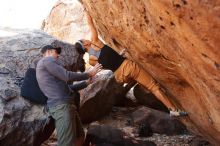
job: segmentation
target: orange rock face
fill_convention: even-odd
[[[131,59],[138,63],[158,81],[172,96],[170,99],[181,109],[189,113],[190,116],[181,120],[187,125],[188,129],[197,134],[202,135],[215,145],[220,144],[220,0],[141,0],[82,0],[83,4],[88,10],[91,15],[94,19],[101,37],[117,51],[125,47],[130,54],[132,54]]]

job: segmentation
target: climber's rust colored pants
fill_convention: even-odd
[[[135,80],[140,84],[149,90],[154,93],[159,87],[151,76],[145,71],[141,68],[134,62],[126,59],[121,65],[115,72],[115,78],[117,82],[123,83],[127,83],[133,80]]]
[[[133,80],[137,80],[136,81],[147,89],[151,91],[159,100],[167,106],[167,108],[174,110],[175,108],[175,106],[170,100],[164,92],[151,76],[134,62],[129,60],[124,60],[124,61],[121,65],[115,72],[115,78],[117,82],[123,83],[127,83]]]

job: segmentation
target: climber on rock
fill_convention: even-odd
[[[89,56],[89,64],[93,66],[97,64],[98,63],[102,64],[103,68],[104,69],[108,69],[114,72],[115,78],[117,82],[122,83],[127,83],[133,80],[135,80],[136,81],[147,89],[151,91],[170,111],[170,115],[173,116],[187,116],[187,113],[183,111],[179,110],[176,109],[175,105],[173,105],[165,93],[159,85],[152,77],[152,76],[143,69],[136,63],[124,57],[124,55],[125,57],[127,52],[123,49],[119,54],[110,47],[102,42],[98,37],[98,33],[91,17],[88,13],[89,12],[85,11],[86,13],[88,25],[89,25],[91,33],[91,42],[90,40],[82,39],[76,42],[75,45],[77,50],[82,53],[88,52]]]

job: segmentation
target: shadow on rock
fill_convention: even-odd
[[[89,146],[90,143],[95,145],[98,146],[156,146],[156,144],[150,141],[137,141],[127,136],[120,130],[119,129],[104,125],[91,125],[88,130],[84,146]]]

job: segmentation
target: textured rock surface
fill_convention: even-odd
[[[141,107],[134,111],[135,112],[131,113],[131,117],[132,123],[140,125],[143,131],[144,130],[148,131],[152,130],[153,133],[165,134],[170,135],[183,134],[187,132],[186,128],[181,122],[174,118],[169,116],[169,114],[159,111],[145,107]]]
[[[133,92],[135,97],[140,104],[148,107],[154,109],[163,111],[168,112],[168,110],[165,105],[161,102],[150,92],[143,87],[139,85],[136,85],[134,88]]]
[[[128,123],[128,121],[130,118],[129,114],[135,111],[138,107],[129,108],[119,107],[114,107],[114,111],[113,109],[112,112],[106,116],[91,124],[92,125],[99,124],[112,127],[119,129],[130,139],[137,141],[150,141],[154,142],[157,146],[191,146],[191,145],[187,143],[191,143],[195,137],[195,136],[184,134],[185,135],[180,135],[170,136],[163,134],[155,134],[154,132],[153,136],[149,137],[140,137],[137,132],[138,132],[137,129],[139,127],[135,127],[132,123],[132,125]],[[47,141],[41,146],[49,146],[56,145],[56,139],[55,134],[52,135],[48,141]],[[86,126],[86,129],[90,128],[90,126]],[[102,136],[104,137],[106,133],[100,136]],[[95,132],[98,133],[98,132],[99,131]],[[114,136],[115,135],[111,136],[114,137]]]
[[[41,29],[51,35],[61,40],[66,41],[70,43],[73,43],[78,40],[84,38],[88,38],[89,36],[89,30],[83,15],[83,8],[81,4],[77,1],[67,0],[59,0],[56,4],[52,9],[49,15],[44,21]]]
[[[82,121],[86,123],[91,122],[109,113],[114,105],[118,103],[125,98],[126,93],[129,91],[129,87],[128,89],[122,86],[124,85],[120,84],[119,84],[115,81],[114,76],[112,72],[108,70],[104,70],[98,74],[94,80],[94,83],[89,86],[86,88],[80,91],[81,96],[81,100],[80,115]]]
[[[75,51],[74,46],[69,44],[58,41],[52,37],[40,31],[35,31],[31,32],[20,33],[14,36],[10,37],[0,38],[0,104],[0,145],[12,145],[16,146],[27,145],[38,145],[42,140],[49,135],[41,135],[44,134],[48,134],[48,128],[46,133],[42,133],[43,128],[46,124],[48,120],[48,115],[45,111],[44,107],[35,105],[32,104],[20,97],[20,88],[21,82],[25,72],[30,64],[36,59],[40,58],[39,50],[43,45],[50,44],[58,45],[63,48],[63,51],[60,58],[66,67],[72,70],[76,69],[79,66],[75,64],[79,61],[79,54]]]
[[[82,68],[84,65],[84,61],[81,55],[78,54],[73,45],[60,41],[40,31],[32,31],[24,33],[21,32],[14,36],[10,37],[0,38],[0,85],[1,83],[0,92],[0,145],[34,145],[38,146],[49,137],[54,128],[54,123],[47,117],[49,116],[43,106],[34,105],[20,97],[20,87],[26,70],[34,61],[39,59],[40,55],[39,51],[41,47],[47,44],[51,44],[62,48],[62,52],[60,58],[65,67],[69,70],[75,71]],[[114,79],[113,73],[110,71],[103,71],[93,80],[95,82],[81,92],[82,98],[82,104],[81,108],[82,118],[84,122],[95,120],[100,117],[111,111],[112,106],[124,98],[125,95],[130,88],[123,87],[122,84],[118,84]],[[45,125],[45,129],[43,129]]]
[[[156,146],[156,144],[152,142],[148,141],[136,141],[133,139],[129,137],[125,138],[126,134],[124,133],[120,130],[116,128],[110,126],[104,125],[90,125],[85,141],[86,141],[86,146],[89,146],[89,143],[94,144],[98,146]]]
[[[192,146],[211,146],[211,144],[207,141],[200,137],[195,137],[195,138],[190,141],[189,140],[189,145]]]
[[[211,143],[216,145],[220,143],[220,85],[219,87],[220,79],[220,55],[219,51],[220,47],[220,21],[219,17],[220,11],[220,0],[214,0],[209,1],[205,0],[147,0],[140,0],[136,1],[130,0],[108,0],[104,1],[94,0],[81,0],[87,8],[89,12],[94,19],[100,34],[104,40],[117,50],[124,48],[128,50],[129,54],[132,54],[132,59],[138,63],[156,79],[160,83],[165,87],[166,91],[173,95],[171,99],[179,108],[186,110],[190,116],[182,120],[190,130],[197,134],[206,137]]]

